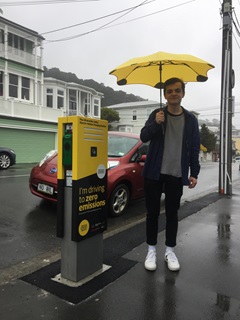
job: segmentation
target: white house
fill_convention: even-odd
[[[136,102],[130,102],[113,105],[106,107],[114,110],[118,113],[120,118],[119,122],[111,123],[113,130],[119,131],[126,132],[140,133],[141,128],[143,127],[150,114],[154,109],[159,108],[159,102],[153,101],[140,101]]]
[[[53,110],[61,110],[66,115],[79,115],[91,117],[96,118],[100,118],[101,110],[101,99],[103,94],[98,92],[91,88],[75,83],[67,83],[63,81],[52,78],[44,78],[44,106]]]
[[[90,88],[74,83],[68,83],[51,78],[44,78],[43,59],[43,37],[35,31],[22,26],[6,19],[0,16],[0,146],[10,147],[16,151],[18,163],[23,162],[36,162],[40,160],[45,153],[52,149],[57,148],[57,123],[59,117],[67,115],[82,115],[90,117],[100,118],[101,102],[102,94]]]
[[[141,129],[144,125],[149,116],[152,111],[160,107],[159,102],[153,101],[140,101],[136,102],[130,102],[113,105],[106,107],[112,109],[118,112],[120,118],[119,122],[111,123],[113,130],[119,131],[126,132],[140,133]],[[190,111],[198,118],[199,113],[194,111]]]

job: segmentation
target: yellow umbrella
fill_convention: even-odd
[[[208,79],[207,72],[215,66],[203,60],[191,55],[185,54],[175,54],[163,52],[157,52],[150,55],[132,59],[122,64],[109,73],[116,76],[118,85],[135,84],[145,84],[159,89],[162,89],[165,81],[172,77],[176,77],[185,82],[203,82]],[[160,103],[161,101],[161,90],[160,91]]]

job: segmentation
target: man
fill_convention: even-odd
[[[147,209],[146,224],[146,239],[148,246],[148,253],[145,262],[145,268],[153,272],[157,266],[156,249],[158,229],[158,219],[160,211],[160,203],[162,191],[165,194],[166,234],[165,246],[166,245],[165,257],[168,267],[171,271],[177,271],[181,268],[179,262],[174,252],[174,248],[176,244],[178,225],[178,211],[183,190],[183,185],[188,185],[190,189],[195,187],[200,169],[199,160],[200,138],[197,118],[181,106],[181,101],[185,94],[185,84],[181,79],[175,78],[169,78],[164,85],[164,96],[167,101],[167,107],[157,109],[152,112],[141,131],[140,137],[143,142],[150,142],[147,158],[143,169],[146,209]]]

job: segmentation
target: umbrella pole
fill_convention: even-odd
[[[162,81],[162,63],[161,61],[159,66],[160,76],[160,108],[162,108],[162,87],[161,89]]]
[[[162,63],[161,61],[159,66],[160,76],[160,108],[163,109],[162,102],[162,87],[161,89],[162,83]],[[164,125],[164,123],[162,123],[162,131],[163,135],[165,134]]]
[[[160,108],[162,108],[162,89],[160,87]]]

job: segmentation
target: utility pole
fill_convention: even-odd
[[[221,90],[221,103],[220,126],[220,144],[219,179],[219,193],[223,194],[232,195],[232,116],[233,104],[232,89],[234,86],[234,72],[232,69],[232,0],[223,0],[222,6],[223,22],[222,52],[222,67]]]

